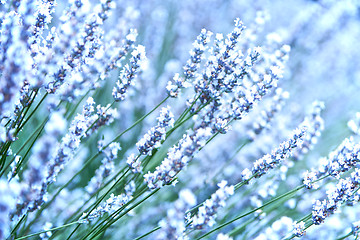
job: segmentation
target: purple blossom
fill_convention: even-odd
[[[204,202],[202,206],[200,206],[197,213],[191,220],[191,227],[197,229],[201,229],[205,227],[205,225],[212,226],[215,224],[215,219],[218,208],[223,207],[226,205],[225,200],[230,196],[234,194],[234,186],[230,185],[231,186],[227,186],[227,181],[224,180],[218,184],[219,189],[213,194],[212,194],[210,199],[208,199]]]

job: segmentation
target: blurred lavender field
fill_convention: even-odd
[[[259,239],[357,239],[360,235],[360,172],[358,168],[360,160],[360,94],[360,0],[325,1],[255,1],[227,0],[169,1],[71,0],[67,1],[45,0],[2,0],[0,7],[0,239]]]

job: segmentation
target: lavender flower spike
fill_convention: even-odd
[[[178,97],[181,88],[185,88],[191,86],[190,82],[195,76],[196,71],[199,69],[200,63],[202,59],[203,54],[207,48],[208,43],[212,34],[212,32],[205,30],[207,29],[202,29],[200,34],[197,39],[193,44],[193,48],[190,52],[190,58],[184,67],[184,77],[180,77],[180,74],[175,74],[173,80],[168,82],[167,88],[168,94],[172,97]]]
[[[267,154],[261,158],[255,161],[254,165],[252,169],[252,174],[257,178],[265,174],[269,170],[275,168],[282,161],[287,158],[291,156],[294,148],[301,146],[303,138],[307,130],[303,129],[296,129],[294,132],[292,137],[288,140],[280,144],[279,148],[273,150],[271,154]],[[244,169],[242,173],[242,179],[246,181],[250,179],[251,176],[248,169]]]
[[[212,134],[211,133],[211,128],[207,127],[208,128],[200,128],[191,133],[184,134],[182,139],[179,141],[178,145],[173,146],[169,151],[166,158],[162,161],[160,166],[156,167],[156,169],[153,173],[149,172],[144,175],[144,179],[150,189],[160,188],[164,185],[169,184],[173,180],[177,173],[181,171],[191,160],[194,155],[199,149],[201,147],[203,147]]]
[[[356,169],[351,175],[352,176],[345,179],[340,179],[338,183],[334,188],[327,191],[327,198],[322,201],[318,200],[314,201],[313,205],[312,218],[314,225],[318,225],[324,222],[325,218],[326,218],[331,214],[333,214],[342,203],[348,200],[350,200],[353,194],[358,188],[360,184],[360,169]]]
[[[128,87],[135,84],[134,81],[135,78],[139,72],[141,64],[143,64],[144,61],[146,57],[145,56],[145,47],[141,45],[139,45],[131,52],[132,56],[130,60],[130,64],[126,64],[124,68],[121,72],[118,80],[115,87],[113,89],[113,93],[112,91],[113,96],[116,101],[121,101],[125,99],[127,92]]]
[[[185,213],[188,209],[196,204],[196,199],[194,194],[188,189],[182,189],[179,194],[179,198],[174,202],[174,207],[168,210],[166,218],[161,220],[159,223],[161,229],[156,238],[158,240],[174,240],[172,239],[185,240],[189,238],[185,234],[186,227],[185,224]]]
[[[161,145],[161,141],[165,139],[166,135],[166,128],[169,127],[173,127],[174,123],[174,116],[170,110],[169,106],[165,107],[167,108],[162,108],[160,115],[158,119],[158,124],[154,127],[153,127],[136,143],[137,147],[141,155],[147,155],[151,156],[152,152],[152,150],[160,147]]]
[[[294,223],[293,226],[294,224],[293,234],[298,237],[301,237],[305,235],[305,222],[301,221],[302,222],[294,222]]]
[[[218,185],[219,189],[213,194],[212,194],[210,199],[207,199],[201,207],[200,206],[198,212],[192,219],[192,223],[191,227],[195,229],[201,229],[205,227],[205,225],[212,226],[215,224],[215,219],[217,211],[219,207],[224,207],[225,205],[225,200],[234,193],[234,186],[227,186],[227,181],[223,180]]]
[[[121,194],[116,196],[113,194],[111,194],[104,204],[98,207],[91,212],[89,213],[83,213],[78,222],[81,223],[86,224],[95,219],[102,216],[106,212],[110,214],[114,212],[124,205],[132,199],[132,196],[135,191],[135,184],[132,180],[128,185],[126,185],[124,190],[125,192]]]
[[[55,155],[48,164],[47,169],[47,175],[45,179],[43,179],[38,196],[34,199],[28,200],[27,204],[28,208],[27,211],[34,211],[46,200],[47,186],[54,182],[56,178],[59,173],[64,167],[73,157],[76,149],[80,146],[81,138],[86,136],[86,131],[96,119],[96,115],[93,115],[95,102],[92,97],[89,97],[86,103],[83,107],[82,113],[77,115],[70,125],[69,131],[62,139],[61,143],[58,147]]]
[[[105,158],[101,161],[102,165],[95,171],[95,176],[91,178],[90,182],[89,183],[85,188],[89,195],[94,194],[101,186],[101,185],[106,178],[114,171],[114,161],[117,157],[118,153],[121,149],[120,144],[116,142],[114,142],[109,145],[109,147],[104,150]]]

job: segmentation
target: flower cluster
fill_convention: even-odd
[[[56,180],[56,178],[59,173],[64,167],[73,157],[80,144],[82,138],[86,136],[86,132],[94,121],[95,115],[91,115],[94,111],[94,101],[91,97],[87,99],[86,103],[83,107],[82,113],[77,115],[72,122],[66,135],[62,139],[62,141],[55,151],[56,154],[50,153],[46,153],[46,155],[52,154],[52,156],[47,163],[46,175],[41,179],[29,182],[34,190],[29,191],[25,190],[25,197],[23,196],[21,201],[17,203],[17,215],[20,216],[24,211],[33,211],[37,209],[46,201],[47,187]],[[32,171],[32,176],[38,172]],[[35,190],[35,194],[31,193]],[[27,197],[31,196],[31,198]]]
[[[34,1],[22,1],[17,11],[12,10],[5,14],[4,18],[1,25],[1,41],[0,54],[1,64],[0,69],[2,73],[0,77],[0,119],[11,116],[15,109],[16,103],[20,97],[20,90],[23,86],[25,80],[30,81],[33,79],[31,70],[33,62],[29,49],[28,41],[30,36],[29,29],[35,19],[33,15]],[[23,20],[21,16],[27,16]],[[34,84],[32,81],[30,85]]]
[[[196,215],[191,218],[191,227],[195,229],[201,229],[205,227],[207,225],[210,227],[214,225],[215,224],[215,220],[216,214],[219,208],[221,207],[225,207],[225,200],[230,196],[234,194],[234,186],[230,185],[231,186],[227,186],[227,181],[224,180],[218,184],[219,189],[213,194],[212,194],[210,199],[208,199],[204,202],[202,206],[200,206]]]
[[[151,156],[153,149],[159,148],[161,145],[161,140],[165,140],[166,130],[169,127],[173,127],[174,125],[174,117],[171,111],[169,106],[165,107],[167,108],[162,108],[160,115],[158,118],[158,122],[157,126],[151,128],[143,137],[143,138],[138,141],[136,145],[141,155],[149,155]]]
[[[142,171],[141,161],[140,161],[139,157],[136,157],[135,154],[130,154],[127,159],[126,162],[134,174],[135,173],[141,173]]]
[[[301,237],[305,235],[305,222],[301,221],[302,222],[294,222],[294,225],[293,234],[298,237]]]
[[[17,216],[21,216],[27,208],[32,209],[36,208],[34,200],[41,196],[43,187],[43,183],[47,176],[48,175],[47,168],[44,168],[48,163],[53,156],[53,153],[56,151],[57,137],[61,134],[66,130],[66,120],[62,116],[61,112],[53,112],[49,120],[49,124],[46,126],[45,130],[47,134],[40,138],[35,144],[31,158],[31,160],[28,165],[28,169],[24,170],[24,179],[26,183],[21,188],[21,190],[16,201],[16,211],[13,212],[12,215]],[[17,167],[12,173],[11,178],[15,177],[18,170]]]
[[[252,175],[257,178],[263,175],[269,170],[274,168],[285,159],[290,157],[294,148],[301,146],[303,138],[307,130],[303,129],[296,129],[293,134],[292,138],[280,144],[279,148],[273,150],[271,154],[267,154],[261,158],[255,161],[254,165],[251,171],[251,175],[249,169],[244,169],[242,173],[242,179],[245,181],[249,180]]]
[[[352,231],[354,236],[358,236],[360,231],[360,222],[358,221],[356,222],[354,222],[352,226]]]
[[[324,222],[325,218],[334,213],[342,203],[346,201],[351,198],[351,197],[358,188],[360,183],[360,169],[356,169],[351,175],[352,176],[345,179],[340,179],[335,188],[331,189],[327,192],[327,198],[322,201],[318,200],[314,201],[313,205],[312,218],[314,224],[318,225]]]
[[[127,185],[126,185],[124,189],[125,193],[116,196],[112,193],[110,196],[103,205],[100,206],[88,213],[83,213],[83,214],[78,221],[80,223],[86,224],[91,222],[93,220],[100,217],[104,214],[106,213],[111,214],[115,212],[123,206],[132,199],[132,196],[135,190],[135,183],[131,182]]]
[[[317,143],[318,139],[321,135],[321,133],[324,129],[324,121],[322,117],[320,116],[321,112],[324,108],[324,103],[322,102],[317,101],[313,102],[312,107],[310,114],[306,117],[302,124],[302,127],[306,127],[307,131],[307,133],[303,140],[302,147],[295,150],[294,153],[293,158],[297,160],[302,158],[308,151],[312,149],[313,146]]]
[[[309,189],[316,189],[320,186],[315,182],[318,178],[315,172],[312,172],[306,171],[304,174],[303,182],[306,188]]]
[[[186,227],[185,222],[185,213],[188,209],[196,204],[196,199],[192,192],[188,189],[184,189],[180,191],[178,200],[174,201],[174,207],[169,209],[167,212],[167,216],[159,222],[159,226],[161,227],[161,231],[157,235],[156,239],[163,240],[168,240],[175,239],[184,240],[189,238],[185,234]]]
[[[91,115],[94,111],[94,101],[91,97],[87,99],[86,103],[83,107],[82,113],[77,115],[72,122],[69,128],[69,132],[62,138],[62,144],[59,146],[55,157],[50,161],[48,169],[48,175],[46,178],[46,184],[49,184],[53,182],[58,174],[63,168],[66,163],[71,160],[74,154],[76,149],[80,146],[81,139],[86,136],[86,132],[90,127],[95,120],[95,115]]]
[[[119,79],[116,84],[116,85],[113,89],[113,93],[112,91],[113,96],[116,101],[121,101],[125,99],[127,92],[129,87],[135,84],[134,80],[140,69],[141,65],[145,59],[145,47],[141,45],[140,45],[135,48],[131,54],[132,56],[130,60],[130,64],[125,65],[123,69],[120,74]]]
[[[171,148],[168,153],[166,158],[162,161],[161,165],[156,167],[156,169],[153,173],[149,172],[144,175],[144,179],[150,189],[160,188],[163,186],[172,182],[177,174],[191,161],[192,157],[199,149],[205,145],[206,141],[210,138],[211,134],[211,128],[202,129],[204,128],[200,128],[193,132],[188,134],[184,134],[182,139],[180,140],[178,144]]]
[[[320,159],[321,165],[316,173],[317,177],[327,174],[329,174],[335,177],[338,177],[340,173],[348,171],[353,167],[359,162],[359,158],[360,144],[355,144],[354,139],[351,137],[345,139],[335,150],[331,152],[327,158]]]
[[[103,33],[101,27],[110,14],[110,9],[115,7],[114,2],[110,0],[108,1],[104,1],[96,6],[95,5],[95,10],[92,14],[86,15],[89,8],[89,3],[86,1],[74,1],[69,10],[65,12],[62,18],[64,22],[63,27],[60,32],[58,37],[54,37],[55,42],[54,47],[55,52],[65,53],[65,58],[56,60],[57,59],[52,60],[55,62],[59,61],[59,67],[54,72],[47,85],[47,90],[49,93],[53,93],[58,90],[65,80],[69,86],[80,86],[75,82],[82,82],[81,78],[81,73],[84,67],[92,62],[94,58],[101,48],[101,40]],[[77,37],[75,41],[69,41],[73,33]],[[64,96],[69,91],[65,91]],[[61,36],[65,35],[64,40]],[[70,20],[74,20],[72,24]],[[69,49],[69,42],[71,42]]]
[[[248,131],[248,135],[250,139],[255,140],[256,136],[260,134],[263,130],[270,129],[271,125],[271,121],[272,121],[277,112],[281,111],[282,108],[284,104],[284,101],[289,98],[289,93],[285,91],[284,92],[281,88],[277,88],[275,92],[275,95],[272,97],[271,104],[268,108],[262,111],[261,112],[255,121],[252,122],[252,125],[251,130]]]
[[[178,73],[174,76],[173,80],[168,82],[167,88],[168,94],[172,97],[177,97],[179,93],[181,88],[186,88],[192,85],[188,82],[193,80],[201,62],[203,54],[207,48],[208,43],[212,34],[212,32],[205,30],[207,29],[202,29],[200,34],[197,39],[193,44],[193,48],[190,52],[190,58],[184,68],[184,77],[180,77]]]
[[[102,160],[101,165],[95,172],[95,176],[90,180],[89,184],[85,188],[86,190],[90,195],[96,192],[100,187],[103,182],[114,170],[114,161],[117,157],[118,151],[122,150],[119,143],[113,142],[103,151],[106,157]]]

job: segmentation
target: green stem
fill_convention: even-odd
[[[25,125],[31,118],[43,102],[47,96],[48,94],[49,93],[45,93],[44,95],[34,109],[30,114],[28,117],[23,123],[20,127],[19,129],[22,129]]]
[[[105,226],[101,226],[102,224],[108,222],[106,221],[113,222],[110,220],[113,220],[117,214],[118,214],[130,204],[136,200],[136,198],[137,198],[143,194],[147,189],[146,187],[143,187],[137,195],[137,196],[132,199],[117,210],[113,213],[106,217],[103,221],[99,223],[86,234],[82,239],[83,240],[95,232],[95,236],[92,237],[94,237],[98,234],[103,231],[104,227]],[[99,229],[100,227],[100,230],[96,230]],[[110,226],[112,224],[111,222]]]
[[[298,187],[273,199],[269,201],[263,205],[248,212],[244,214],[238,216],[231,220],[220,225],[207,233],[203,235],[196,239],[201,239],[205,237],[230,224],[236,221],[253,213],[275,202],[293,194],[305,187],[305,185],[302,185]]]
[[[353,235],[353,231],[350,231],[349,233],[341,237],[337,238],[337,240],[344,240],[352,235]]]
[[[135,240],[139,240],[145,237],[158,230],[162,228],[161,227],[157,227],[152,230],[136,238]]]
[[[36,222],[37,217],[41,214],[43,210],[51,204],[64,188],[65,188],[81,173],[86,169],[87,169],[91,162],[100,155],[100,152],[97,152],[96,154],[92,156],[89,160],[86,161],[81,169],[66,183],[62,186],[60,188],[54,195],[51,200],[43,205],[40,210],[37,211],[36,216],[32,222],[31,222],[27,228],[28,229],[35,222]],[[105,146],[101,149],[103,150],[107,148],[111,143],[119,140],[122,135],[129,131],[142,121],[164,103],[169,97],[169,96],[163,100],[149,112],[138,120],[128,128],[118,135],[110,142]]]
[[[18,238],[14,239],[17,240],[25,239],[39,235],[43,233],[50,232],[48,231],[53,231],[68,227],[75,224],[80,224],[77,222],[74,222],[58,227],[47,230],[46,230],[39,232],[28,235]]]
[[[69,121],[73,116],[76,112],[76,111],[80,104],[90,92],[92,90],[88,90],[85,94],[86,95],[83,95],[74,107],[72,111],[70,112],[69,113],[67,117],[66,115],[66,120]]]
[[[18,126],[15,131],[13,135],[14,135],[14,138],[16,138],[18,134],[23,127],[28,121],[39,107],[45,98],[46,95],[42,98],[35,108],[31,113],[29,117],[22,123],[27,113],[31,106],[34,101],[35,97],[36,97],[39,90],[35,90],[34,93],[34,95],[31,100],[30,104],[26,107],[25,114],[23,114],[25,108],[22,108],[20,113],[14,123],[17,123],[18,121]],[[0,162],[0,170],[3,170],[4,165],[5,165],[7,154],[8,151],[12,143],[12,141],[8,140],[10,141],[6,141],[2,146],[0,153],[2,153],[2,156]],[[11,125],[9,129],[16,126]]]
[[[105,229],[109,227],[111,225],[117,221],[130,211],[132,210],[144,202],[160,190],[161,189],[156,189],[149,194],[138,202],[127,209],[121,214],[114,219],[113,219],[105,224]],[[93,236],[95,237],[101,233],[103,231],[99,231]],[[141,193],[141,195],[147,191],[147,189],[145,189],[145,191]]]
[[[128,168],[118,180],[109,188],[107,192],[102,195],[92,206],[85,211],[86,212],[87,212],[86,216],[84,218],[88,217],[91,213],[101,202],[112,190],[123,178],[129,171],[130,169]],[[69,237],[69,239],[71,235],[73,235],[78,228],[76,228],[71,234]]]

